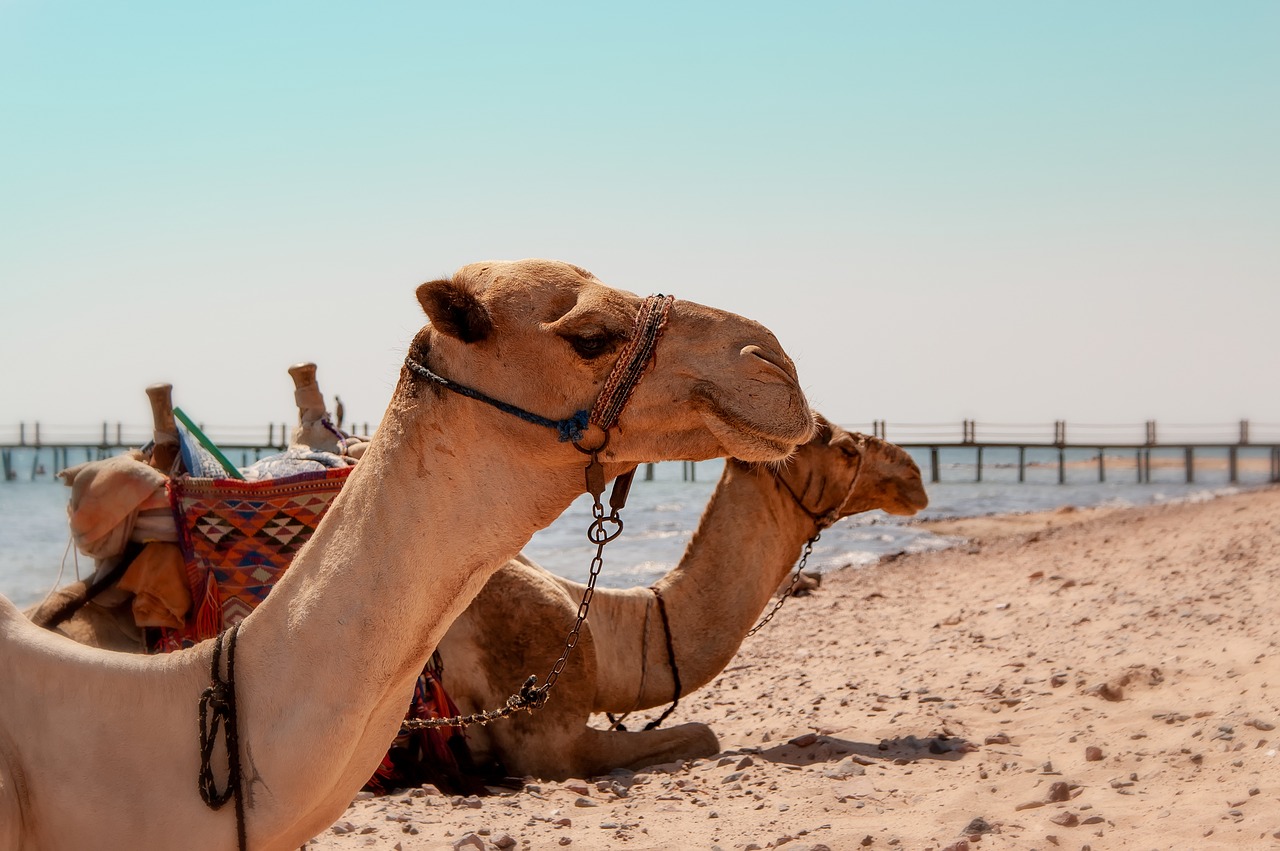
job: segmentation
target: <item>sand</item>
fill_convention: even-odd
[[[703,721],[716,729],[724,752],[710,759],[564,782],[528,781],[524,789],[481,798],[449,797],[429,788],[355,802],[335,826],[305,847],[412,849],[832,849],[1207,849],[1280,848],[1280,488],[1273,487],[1196,503],[1129,509],[1082,510],[934,523],[938,532],[967,539],[949,551],[894,558],[874,567],[829,574],[814,595],[792,600],[711,685],[685,698],[670,722]]]

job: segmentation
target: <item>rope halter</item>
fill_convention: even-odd
[[[607,445],[609,430],[614,426],[652,360],[674,301],[674,296],[657,294],[646,297],[638,311],[632,336],[624,347],[591,410],[581,410],[568,417],[558,420],[542,416],[453,381],[408,358],[404,362],[412,372],[460,395],[480,401],[523,420],[556,431],[560,442],[572,442],[581,451],[594,456]],[[605,434],[604,442],[598,447],[587,449],[580,445],[590,424],[598,426]]]

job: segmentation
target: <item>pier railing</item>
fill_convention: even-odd
[[[972,467],[974,481],[981,481],[989,450],[1003,450],[1016,456],[1017,481],[1025,481],[1031,453],[1037,466],[1044,466],[1045,453],[1055,455],[1059,483],[1067,481],[1068,452],[1072,452],[1079,464],[1081,452],[1089,453],[1088,461],[1096,463],[1098,482],[1106,481],[1109,458],[1113,468],[1129,465],[1124,453],[1132,453],[1132,468],[1138,482],[1150,482],[1153,456],[1164,466],[1182,466],[1187,484],[1195,481],[1197,456],[1213,453],[1225,462],[1228,482],[1239,483],[1241,457],[1266,458],[1269,482],[1280,482],[1280,423],[1256,423],[1246,419],[1228,423],[1161,423],[1154,420],[1125,424],[1072,423],[1061,420],[1050,423],[989,423],[966,419],[957,424],[890,423],[884,420],[842,425],[850,430],[873,434],[926,457],[930,482],[941,482],[944,450],[952,460],[951,467]],[[971,462],[954,462],[958,452],[967,452]]]
[[[1015,452],[1019,481],[1025,481],[1028,465],[1044,466],[1047,452],[1051,465],[1056,454],[1059,482],[1065,482],[1069,451],[1078,465],[1083,450],[1096,462],[1098,481],[1106,481],[1107,465],[1133,467],[1138,482],[1151,482],[1152,456],[1156,455],[1160,466],[1171,466],[1170,452],[1184,469],[1187,483],[1195,481],[1196,455],[1214,454],[1225,460],[1229,481],[1238,482],[1242,456],[1269,458],[1269,481],[1280,482],[1280,423],[1240,421],[1209,423],[1169,423],[1152,420],[1128,423],[1085,423],[1065,421],[1022,423],[1002,423],[965,419],[958,422],[916,423],[881,420],[842,424],[845,428],[881,437],[912,451],[927,469],[930,482],[941,482],[943,469],[962,469],[980,482],[991,453],[1001,450],[1003,458]],[[40,451],[51,452],[52,469],[144,445],[151,440],[152,426],[109,421],[86,426],[21,422],[0,425],[0,446],[6,479],[17,478],[15,453],[35,451],[32,476],[41,464]],[[238,450],[243,458],[285,448],[293,425],[284,422],[252,426],[197,423],[207,436],[224,450]],[[368,423],[346,425],[353,434],[369,435]],[[696,478],[691,465],[683,472],[686,479]],[[1115,458],[1130,452],[1133,462]]]

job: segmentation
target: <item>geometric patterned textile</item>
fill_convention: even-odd
[[[238,480],[176,476],[169,479],[168,490],[194,605],[182,629],[162,629],[152,652],[167,652],[208,639],[245,618],[266,596],[304,543],[309,539],[354,467],[343,467],[254,482]]]

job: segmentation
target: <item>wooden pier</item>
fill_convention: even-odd
[[[0,481],[13,481],[25,478],[35,479],[44,474],[53,475],[64,468],[86,461],[99,460],[147,445],[152,439],[151,426],[104,423],[99,427],[43,427],[38,423],[21,423],[14,427],[0,426]],[[202,422],[199,427],[211,436],[220,449],[244,467],[264,456],[283,451],[287,446],[293,426],[285,423],[274,423],[261,427],[206,427]],[[352,424],[353,433],[368,437],[370,428],[368,423],[362,425]]]
[[[1199,466],[1212,459],[1225,468],[1227,482],[1242,482],[1242,461],[1267,459],[1264,482],[1280,482],[1280,424],[1252,424],[1247,420],[1214,425],[1106,424],[989,424],[971,420],[940,424],[899,424],[878,420],[865,424],[845,424],[847,429],[876,435],[911,451],[932,483],[943,482],[944,470],[953,469],[964,475],[964,481],[982,482],[988,469],[1016,467],[1016,482],[1027,482],[1029,470],[1056,466],[1056,482],[1069,483],[1069,472],[1088,466],[1096,471],[1096,482],[1115,481],[1120,474],[1137,483],[1152,483],[1152,469],[1180,468],[1184,482],[1195,483]],[[152,439],[150,427],[106,423],[90,428],[44,427],[37,423],[21,423],[14,427],[0,426],[0,456],[5,481],[51,475],[72,464],[99,459],[144,445]],[[278,422],[261,427],[224,427],[199,425],[230,458],[244,467],[265,455],[284,450],[293,426]],[[685,461],[680,468],[682,481],[697,481],[696,464]],[[653,465],[645,465],[644,479],[653,479]],[[994,455],[1011,459],[1003,462],[992,459]],[[369,435],[369,424],[363,424],[363,435]]]
[[[1052,435],[1041,440],[1025,439],[979,438],[979,424],[972,420],[961,421],[959,439],[914,439],[910,433],[936,427],[932,425],[898,426],[891,437],[889,424],[878,419],[866,430],[926,459],[929,482],[942,482],[943,453],[972,457],[972,482],[982,482],[993,450],[1016,454],[1016,462],[1000,466],[1016,466],[1018,483],[1026,482],[1028,467],[1056,466],[1058,484],[1068,483],[1068,467],[1095,466],[1098,483],[1108,482],[1108,460],[1114,470],[1122,464],[1135,483],[1152,483],[1152,456],[1165,461],[1160,467],[1181,467],[1185,483],[1196,482],[1197,454],[1202,461],[1211,455],[1225,460],[1227,482],[1237,485],[1241,480],[1241,459],[1245,456],[1267,458],[1266,482],[1280,482],[1280,426],[1267,426],[1267,439],[1259,442],[1247,419],[1231,425],[1234,439],[1220,439],[1224,426],[1175,426],[1168,430],[1183,434],[1193,429],[1199,432],[1199,439],[1161,440],[1157,421],[1145,421],[1141,438],[1129,441],[1119,437],[1127,427],[1107,425],[1091,425],[1080,430],[1109,432],[1105,440],[1069,440],[1067,422],[1055,421]],[[998,435],[1016,427],[990,425],[985,430]],[[1075,455],[1078,460],[1068,462],[1068,454]],[[1131,465],[1125,456],[1133,456]]]

